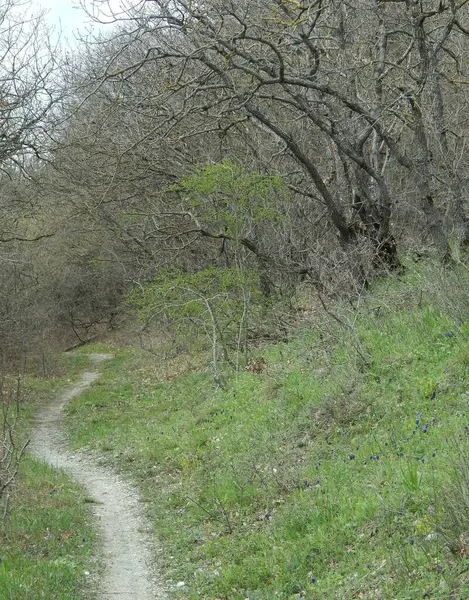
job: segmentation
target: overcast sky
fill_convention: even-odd
[[[66,38],[69,44],[74,45],[79,31],[83,36],[90,28],[97,28],[101,26],[93,22],[89,16],[81,6],[78,0],[32,0],[36,9],[43,10],[47,12],[46,16],[48,23],[58,30],[61,29],[63,38]],[[104,3],[100,17],[102,20],[106,21],[106,11],[109,16],[109,10]],[[113,5],[117,5],[117,0],[112,0]],[[91,7],[91,2],[87,2],[86,4]]]

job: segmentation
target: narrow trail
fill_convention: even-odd
[[[65,436],[60,427],[63,409],[68,402],[88,387],[100,377],[97,371],[83,372],[82,379],[50,405],[44,408],[38,416],[38,424],[32,436],[30,448],[34,456],[55,467],[63,470],[84,486],[93,501],[92,506],[96,519],[105,569],[104,575],[98,587],[98,600],[164,600],[166,597],[162,583],[158,579],[152,564],[151,553],[150,526],[143,515],[136,490],[123,481],[115,474],[104,468],[97,466],[90,457],[80,453],[74,454],[68,450]],[[91,360],[95,366],[112,356],[105,354],[91,354]]]

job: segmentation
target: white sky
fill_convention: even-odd
[[[63,41],[67,42],[71,45],[75,45],[77,36],[85,36],[88,31],[92,29],[97,29],[105,26],[94,22],[81,6],[79,0],[33,0],[33,6],[34,10],[46,11],[46,21],[57,30],[61,30]],[[99,19],[104,21],[109,20],[110,10],[109,5],[103,3],[102,8],[99,14]],[[110,6],[119,6],[118,0],[111,0]],[[92,4],[89,0],[86,4],[91,9]]]

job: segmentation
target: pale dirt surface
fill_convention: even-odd
[[[150,526],[144,517],[136,490],[109,470],[96,465],[92,458],[81,452],[73,453],[67,449],[66,438],[61,430],[60,423],[63,408],[72,398],[78,395],[100,376],[95,371],[83,373],[82,379],[50,405],[44,408],[38,416],[38,424],[32,436],[30,448],[34,456],[57,468],[62,469],[85,487],[92,501],[90,505],[95,515],[101,546],[102,560],[105,566],[104,575],[98,585],[97,597],[101,600],[165,600],[167,596],[152,564]],[[90,356],[95,366],[111,356],[103,354],[94,354]]]

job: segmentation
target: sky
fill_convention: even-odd
[[[33,0],[33,6],[35,10],[45,11],[48,24],[61,31],[63,40],[68,42],[72,46],[77,43],[77,37],[85,35],[91,29],[95,30],[105,26],[93,22],[93,21],[83,8],[78,0]],[[118,0],[111,0],[111,4],[103,3],[101,10],[98,14],[100,20],[109,21],[111,12],[109,7],[118,6]],[[88,1],[86,4],[90,8],[93,3]]]

